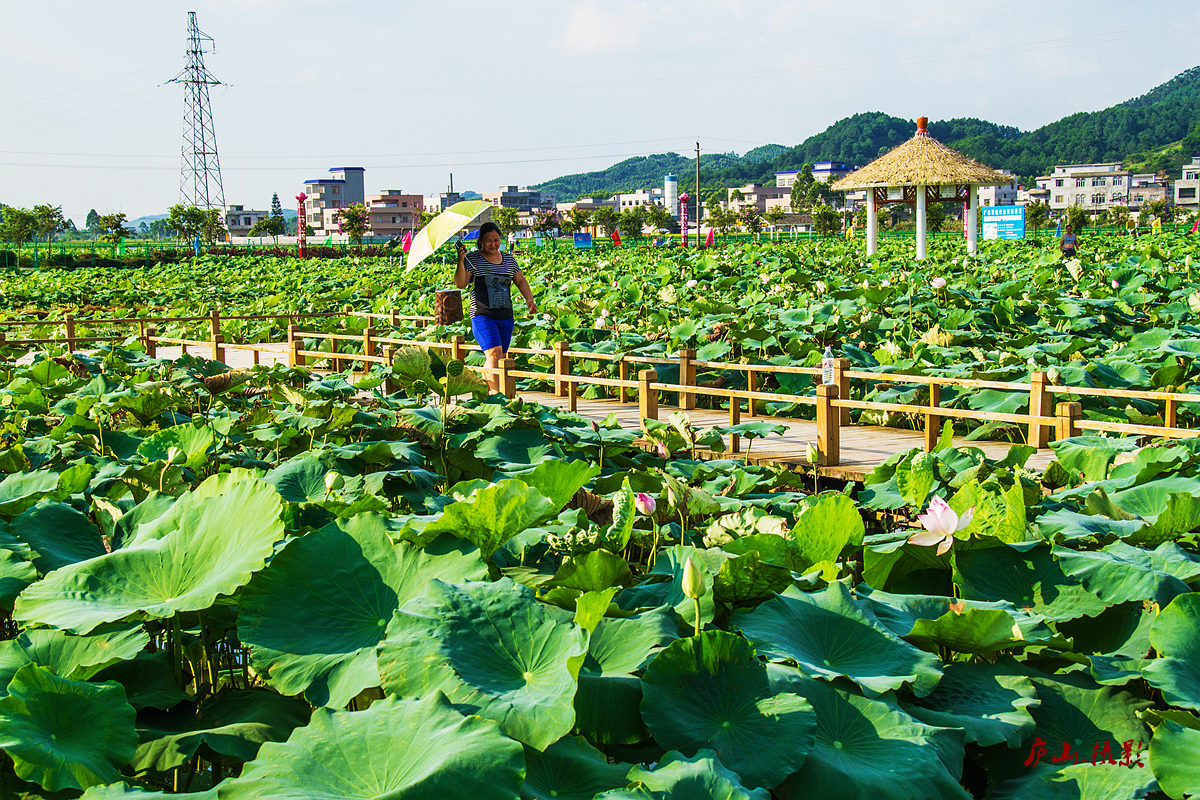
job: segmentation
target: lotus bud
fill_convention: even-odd
[[[817,465],[819,458],[819,450],[811,441],[806,444],[806,457],[811,465]]]
[[[330,471],[326,473],[324,480],[327,492],[341,490],[344,486],[345,482],[343,476],[335,471]]]
[[[698,285],[698,281],[695,279],[690,279],[685,284],[687,288],[693,288]]]
[[[650,516],[654,514],[656,509],[656,500],[648,494],[639,492],[635,494],[635,498],[634,502],[635,506],[640,513],[646,516]]]
[[[943,277],[939,276],[932,279],[931,284],[932,288],[937,289],[941,289],[946,287],[948,281]]]
[[[446,365],[446,369],[447,375],[454,377],[458,377],[462,375],[465,366],[463,361],[458,359],[451,359]]]
[[[706,588],[702,573],[689,556],[684,566],[683,575],[682,586],[684,594],[689,598],[698,600],[706,594]]]
[[[176,446],[172,446],[167,449],[166,460],[168,464],[179,466],[183,465],[186,461],[186,453],[180,448]]]
[[[1119,284],[1117,280],[1113,279],[1111,282],[1111,286],[1113,290],[1118,290],[1119,288]]]

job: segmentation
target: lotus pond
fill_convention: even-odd
[[[390,377],[402,390],[386,395],[381,372],[355,380],[272,366],[236,372],[203,360],[156,361],[129,346],[87,355],[41,357],[28,367],[7,363],[0,395],[0,745],[3,794],[20,797],[378,798],[1082,798],[1183,797],[1200,790],[1200,556],[1200,444],[1083,436],[1054,443],[1056,461],[1042,474],[1024,469],[1031,450],[1018,443],[998,462],[969,447],[899,454],[858,484],[823,486],[811,475],[732,460],[692,460],[688,443],[712,438],[675,416],[657,433],[667,457],[635,445],[634,433],[533,404],[482,395],[473,376],[418,349],[403,350]],[[882,368],[1026,371],[1031,358],[1099,383],[1124,373],[1130,384],[1186,386],[1191,380],[1186,240],[1087,267],[1076,287],[1054,258],[997,250],[1023,286],[1007,323],[977,307],[999,284],[970,283],[987,262],[941,263],[950,291],[928,289],[926,273],[871,310],[850,312],[837,293],[889,290],[912,265],[840,256],[807,264],[804,250],[753,249],[707,255],[640,253],[646,274],[628,282],[611,263],[581,274],[570,253],[529,267],[546,276],[547,314],[523,334],[616,347],[670,348],[686,341],[729,346],[725,358],[808,359],[814,336],[788,335],[784,315],[805,309]],[[741,294],[744,312],[711,310],[646,328],[673,309],[661,295],[730,280],[726,302]],[[1116,339],[1071,329],[1065,302],[1114,320]],[[918,343],[934,316],[948,336],[977,336],[977,342]],[[1129,340],[1157,329],[1158,345],[1131,346]],[[974,321],[945,322],[961,300]],[[890,365],[874,354],[892,343],[901,353]],[[1013,344],[1029,335],[1039,350],[1018,355]],[[659,300],[618,300],[635,288]],[[770,337],[743,335],[757,318]],[[1111,288],[1116,270],[1128,270],[1126,288]],[[813,311],[813,300],[834,304],[836,315]],[[973,346],[983,351],[974,367],[961,365]],[[744,433],[772,436],[768,419]],[[585,313],[601,325],[569,324]]]

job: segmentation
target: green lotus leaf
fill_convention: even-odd
[[[958,601],[951,597],[911,594],[895,594],[879,591],[866,586],[858,586],[856,595],[866,602],[879,622],[895,634],[926,649],[942,645],[961,652],[985,653],[1024,643],[1044,643],[1054,639],[1055,634],[1041,618],[1022,611],[1006,601],[989,602],[968,600]]]
[[[308,722],[312,710],[307,703],[263,689],[251,689],[224,693],[196,707],[193,703],[183,703],[168,712],[146,711],[139,715],[137,729],[141,741],[129,765],[137,772],[166,772],[184,763],[203,748],[203,755],[211,758],[211,753],[241,761],[253,760],[263,742],[285,741],[294,729]]]
[[[835,797],[841,800],[926,800],[930,798],[966,800],[970,798],[958,782],[963,760],[963,736],[962,731],[926,725],[887,704],[837,688],[824,681],[806,678],[793,668],[772,665],[767,668],[774,691],[793,692],[807,698],[818,718],[814,744],[802,768],[787,779],[777,791],[784,797]]]
[[[940,660],[897,637],[857,604],[843,583],[833,583],[820,592],[806,593],[793,587],[752,610],[735,612],[731,624],[745,634],[767,658],[776,661],[794,660],[804,673],[829,679],[845,676],[875,695],[909,685],[917,696],[927,695],[941,677]]]
[[[55,571],[25,590],[15,603],[14,618],[25,625],[40,624],[86,634],[99,625],[139,613],[152,618],[168,618],[179,612],[207,609],[218,596],[230,594],[246,583],[254,571],[260,569],[284,534],[281,500],[272,487],[241,470],[214,476],[205,482],[224,488],[215,495],[201,487],[179,499],[155,524],[171,531],[160,537]]]
[[[1135,531],[1147,525],[1146,521],[1133,519],[1110,519],[1106,517],[1087,514],[1063,508],[1037,516],[1036,525],[1042,537],[1048,540],[1059,541],[1094,538],[1102,539],[1127,537]]]
[[[94,786],[88,789],[80,796],[79,800],[153,800],[159,798],[177,798],[181,800],[217,800],[219,788],[215,787],[206,791],[176,793],[144,790],[122,782],[100,786]]]
[[[525,747],[526,776],[520,792],[523,800],[590,800],[603,791],[626,786],[628,765],[609,764],[604,754],[579,737],[567,736],[552,744],[544,752]]]
[[[1053,756],[1060,755],[1064,744],[1084,762],[1097,746],[1106,742],[1149,741],[1149,731],[1138,716],[1151,705],[1132,693],[1109,686],[1099,686],[1086,677],[1070,674],[1046,675],[1029,670],[1026,675],[1035,684],[1040,705],[1029,708],[1036,724],[1032,737],[1045,741]],[[1066,766],[1073,762],[1063,760],[1058,766]]]
[[[82,789],[92,785],[113,782],[119,778],[119,769],[132,757],[137,741],[134,725],[135,711],[126,701],[124,690],[116,683],[88,683],[61,678],[37,664],[27,664],[18,670],[8,685],[8,695],[0,699],[0,747],[12,758],[17,776],[52,791],[63,789]]]
[[[301,503],[319,502],[328,498],[330,494],[324,479],[331,469],[331,459],[315,454],[310,451],[288,460],[266,473],[263,480],[276,488],[280,496],[288,502]]]
[[[1177,596],[1154,620],[1150,634],[1150,643],[1161,656],[1145,666],[1143,673],[1149,683],[1163,691],[1164,699],[1170,704],[1200,711],[1200,615],[1200,593],[1188,593]]]
[[[687,624],[695,626],[696,608],[693,599],[686,596],[683,590],[683,572],[688,559],[692,559],[701,572],[707,589],[700,599],[700,616],[702,625],[712,620],[715,608],[713,598],[713,577],[729,554],[715,549],[701,550],[685,545],[676,545],[659,551],[653,568],[640,583],[621,592],[617,598],[618,605],[627,610],[648,609],[667,605],[672,607]]]
[[[44,497],[53,493],[58,489],[60,475],[45,469],[31,472],[10,474],[0,481],[0,516],[11,517],[20,514]]]
[[[188,697],[175,679],[173,661],[168,651],[149,652],[144,650],[131,660],[119,662],[107,668],[94,677],[98,680],[111,680],[121,684],[125,689],[128,701],[134,708],[140,710],[144,708],[169,709]]]
[[[481,716],[496,720],[508,735],[541,751],[571,730],[575,720],[572,702],[578,685],[569,661],[587,652],[586,633],[536,601],[533,591],[506,578],[494,583],[449,584],[434,580],[424,596],[410,601],[398,611],[387,628],[387,638],[379,645],[378,664],[383,687],[389,694],[420,697],[441,691],[454,703],[468,706]]]
[[[735,539],[721,546],[722,550],[731,555],[742,555],[755,551],[763,561],[785,567],[790,570],[799,572],[809,565],[808,561],[800,555],[794,541],[772,533],[755,533]]]
[[[716,601],[728,605],[753,604],[769,598],[791,585],[791,572],[788,568],[764,561],[757,552],[751,551],[743,555],[732,557],[723,562],[714,579],[713,591]]]
[[[84,637],[53,629],[31,629],[12,639],[0,642],[0,696],[6,695],[8,683],[20,668],[31,663],[44,667],[60,677],[76,680],[87,680],[109,665],[134,658],[149,642],[149,637],[140,626],[114,626]]]
[[[838,492],[817,495],[814,502],[807,503],[797,516],[791,534],[801,555],[812,565],[826,561],[835,562],[847,544],[862,545],[865,528],[862,517],[853,499],[843,493]]]
[[[252,666],[264,675],[267,684],[284,694],[303,694],[310,703],[342,708],[363,689],[380,685],[375,650],[396,610],[412,598],[422,596],[435,578],[450,581],[482,580],[487,569],[476,553],[449,552],[435,556],[406,542],[392,544],[383,516],[360,515],[330,524],[319,531],[290,540],[265,569],[255,575],[242,592],[239,607],[239,638],[250,650]]]
[[[1200,796],[1200,760],[1195,756],[1200,750],[1200,731],[1193,727],[1186,727],[1170,720],[1162,722],[1155,730],[1149,749],[1149,766],[1162,791],[1173,799]]]
[[[1050,445],[1058,461],[1068,470],[1081,474],[1085,481],[1101,481],[1107,478],[1110,467],[1119,453],[1137,450],[1138,444],[1136,439],[1115,439],[1096,434],[1086,434],[1081,436],[1057,440]]]
[[[11,611],[15,600],[24,589],[38,580],[37,570],[32,563],[13,550],[0,547],[0,607],[7,611]]]
[[[530,487],[519,479],[506,479],[477,491],[468,499],[450,504],[443,509],[442,514],[427,524],[421,535],[421,543],[426,543],[441,534],[448,533],[475,544],[487,560],[506,541],[526,529],[553,516],[556,511],[553,503],[538,491]]]
[[[137,449],[138,454],[149,461],[166,461],[169,447],[177,447],[186,454],[186,466],[196,472],[207,462],[209,451],[216,445],[216,433],[209,425],[197,426],[190,423],[185,423],[160,430],[146,438]]]
[[[915,702],[903,704],[904,710],[917,719],[930,725],[964,729],[966,742],[987,746],[1004,743],[1010,748],[1018,747],[1034,727],[1034,721],[1027,708],[1038,705],[1036,690],[1029,679],[985,662],[956,662],[945,666],[942,680],[931,694]]]
[[[582,592],[597,591],[616,586],[628,585],[633,579],[629,565],[623,558],[606,550],[601,549],[588,552],[579,556],[564,559],[551,581],[556,586],[578,590]]]
[[[971,536],[988,536],[1004,542],[1022,542],[1030,539],[1026,517],[1025,503],[1022,485],[1019,481],[1014,481],[1007,487],[997,480],[990,478],[983,481],[972,479],[960,487],[950,501],[949,506],[960,515],[970,509],[974,509],[971,521],[959,536],[964,538]]]
[[[709,631],[692,638],[680,639],[661,651],[647,667],[643,676],[642,717],[660,745],[693,754],[702,749],[710,749],[751,786],[772,788],[801,767],[809,750],[815,724],[810,705],[795,693],[771,691],[765,667],[757,658],[750,642],[724,631]]]
[[[1081,581],[1084,589],[1094,593],[1106,603],[1120,603],[1152,599],[1164,606],[1175,596],[1189,591],[1188,583],[1200,578],[1200,562],[1173,542],[1165,542],[1151,551],[1131,546],[1123,542],[1115,542],[1097,551],[1077,551],[1058,547],[1054,552],[1066,574]]]
[[[954,577],[963,598],[986,601],[1005,601],[1052,621],[1069,620],[1084,615],[1096,615],[1110,605],[1083,587],[1081,581],[1066,575],[1061,564],[1048,547],[1041,546],[1026,550],[1004,546],[978,549],[956,549],[953,554]]]
[[[659,760],[652,771],[637,766],[629,771],[629,779],[636,787],[658,793],[673,800],[770,800],[770,792],[761,788],[749,788],[743,785],[741,777],[723,765],[713,750],[701,749],[691,759],[676,751],[670,751]]]
[[[602,617],[591,631],[587,652],[579,673],[578,690],[574,699],[577,730],[594,742],[602,744],[631,744],[650,737],[641,717],[642,683],[634,674],[642,670],[655,654],[678,638],[679,620],[672,608],[661,608],[630,617]]]
[[[308,800],[417,800],[458,797],[476,800],[511,800],[517,796],[525,772],[521,745],[503,735],[495,722],[475,716],[462,716],[437,693],[424,699],[385,698],[374,703],[366,711],[348,712],[317,708],[307,726],[297,728],[285,743],[263,743],[255,760],[245,765],[240,777],[221,784],[221,800],[280,800],[299,797]]]
[[[1082,763],[1069,765],[1063,769],[1038,769],[999,785],[989,796],[989,800],[1127,800],[1151,796],[1155,787],[1155,777],[1149,770],[1105,763]]]
[[[600,474],[600,467],[585,460],[564,461],[548,459],[539,463],[531,469],[513,475],[541,493],[552,502],[556,510],[562,510],[576,493],[593,479]]]
[[[1071,639],[1073,645],[1070,649],[1077,653],[1136,658],[1142,658],[1151,649],[1150,630],[1159,610],[1152,604],[1133,601],[1112,606],[1095,617],[1084,617],[1057,623],[1056,627],[1060,634]]]
[[[45,574],[61,567],[106,554],[99,529],[83,514],[71,506],[64,503],[43,500],[5,524],[0,532],[0,542],[7,538],[21,542],[31,549],[30,559],[40,573]]]
[[[554,445],[547,440],[545,434],[539,429],[522,428],[488,433],[480,440],[474,451],[475,457],[494,467],[510,468],[514,465],[536,465],[554,454]]]

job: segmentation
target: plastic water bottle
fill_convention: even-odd
[[[824,351],[821,364],[821,376],[823,384],[834,384],[834,356],[830,346],[827,346]]]

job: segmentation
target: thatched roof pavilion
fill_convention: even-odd
[[[969,203],[967,235],[968,252],[974,253],[977,248],[977,228],[978,186],[1006,185],[1012,181],[1011,176],[992,169],[942,144],[927,134],[927,117],[918,117],[918,130],[913,137],[875,160],[832,184],[834,190],[867,189],[867,228],[868,254],[875,253],[877,238],[875,212],[877,206],[900,202],[915,205],[917,228],[917,259],[924,259],[926,250],[926,203],[953,200]]]

